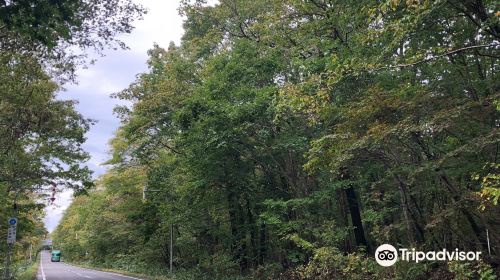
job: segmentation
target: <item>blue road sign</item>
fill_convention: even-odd
[[[7,243],[10,244],[15,244],[16,240],[17,222],[17,218],[12,217],[8,219],[8,223],[9,225],[7,233]]]

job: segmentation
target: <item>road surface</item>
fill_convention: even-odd
[[[49,251],[41,251],[41,261],[40,266],[38,271],[37,280],[87,280],[91,279],[100,280],[143,280],[138,278],[121,275],[113,273],[103,272],[78,267],[67,264],[63,262],[51,262],[50,257]]]

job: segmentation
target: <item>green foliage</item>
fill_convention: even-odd
[[[77,260],[84,260],[82,248],[91,250],[86,260],[105,266],[162,273],[170,260],[169,229],[173,224],[174,240],[173,262],[179,277],[217,279],[247,277],[267,279],[437,279],[470,273],[487,277],[494,272],[461,264],[448,271],[445,263],[400,263],[390,268],[379,267],[371,256],[378,245],[385,243],[428,250],[439,248],[486,251],[486,229],[490,229],[492,248],[498,248],[497,162],[498,156],[498,42],[499,26],[495,1],[329,1],[225,0],[211,6],[201,1],[182,1],[181,12],[185,17],[185,34],[179,47],[171,44],[167,50],[155,46],[149,53],[149,71],[138,76],[137,81],[114,97],[133,102],[132,108],[115,108],[123,123],[112,142],[111,170],[100,181],[100,190],[72,205],[57,231],[57,236]],[[70,238],[77,229],[90,238],[81,246]],[[71,220],[89,216],[93,222],[76,223]],[[140,191],[145,190],[146,200],[140,201]],[[95,215],[113,226],[100,224]]]
[[[132,29],[131,23],[145,12],[142,7],[127,0],[111,1],[80,0],[59,1],[8,0],[0,2],[0,220],[7,221],[7,217],[17,216],[19,222],[16,243],[13,247],[13,267],[21,267],[31,247],[37,248],[42,239],[46,238],[47,232],[43,225],[43,211],[45,199],[44,189],[50,184],[57,184],[60,188],[73,189],[77,195],[85,192],[92,186],[90,170],[82,165],[88,158],[88,154],[81,148],[85,140],[85,135],[93,121],[85,118],[75,110],[76,101],[56,99],[56,92],[62,90],[61,85],[69,80],[74,81],[76,66],[85,61],[86,52],[89,48],[100,53],[107,46],[126,48],[116,37],[119,33],[129,33]],[[4,263],[7,250],[7,245],[3,241],[0,245],[0,262]],[[29,268],[21,278],[32,278],[33,268]],[[0,235],[5,236],[7,229],[2,221],[0,228]],[[75,246],[72,250],[79,251],[81,247]]]
[[[344,255],[336,249],[331,247],[323,247],[315,250],[314,255],[310,262],[305,266],[297,268],[287,276],[287,279],[385,279],[383,270],[371,259],[366,258],[363,254],[352,254]]]
[[[488,280],[493,280],[497,279],[497,276],[492,268],[487,264],[483,262],[471,263],[467,262],[463,263],[457,261],[448,263],[449,270],[454,274],[454,279],[457,280],[473,279]]]
[[[78,189],[85,187],[78,183],[89,181],[89,170],[79,165],[89,157],[80,146],[85,140],[85,134],[92,121],[84,118],[74,109],[75,101],[55,100],[55,92],[59,88],[44,72],[40,64],[32,58],[20,55],[0,55],[1,64],[0,71],[0,87],[3,93],[0,97],[0,117],[2,124],[0,131],[0,183],[9,184],[11,189],[31,193],[34,187],[53,181]]]
[[[21,53],[36,59],[48,69],[51,76],[61,81],[69,79],[74,81],[75,77],[76,66],[85,60],[85,49],[91,49],[100,53],[107,46],[125,48],[127,47],[116,36],[122,33],[129,33],[133,30],[132,22],[140,17],[145,13],[145,9],[129,0],[110,1],[82,0],[57,0],[51,1],[13,0],[13,1],[0,1],[0,54],[11,53]]]
[[[22,280],[33,280],[37,279],[37,275],[39,263],[38,261],[27,265],[24,271],[20,273],[17,279]]]
[[[44,197],[39,195],[38,191],[53,181],[63,187],[71,188],[78,192],[87,188],[90,184],[90,171],[80,164],[89,157],[81,147],[91,121],[82,117],[74,108],[74,101],[55,100],[55,92],[59,88],[43,70],[41,64],[29,56],[18,54],[6,54],[0,51],[0,115],[0,219],[4,221],[13,216],[18,217],[17,242],[13,249],[14,255],[14,265],[26,258],[31,246],[36,248],[47,233],[43,225]],[[3,264],[7,247],[3,241],[0,247],[1,259]],[[0,228],[0,234],[5,237],[7,229],[3,224]]]
[[[500,199],[500,164],[490,163],[483,167],[483,171],[484,175],[476,174],[473,175],[473,180],[479,182],[481,186],[480,194],[483,199],[483,203],[480,207],[484,210],[488,204],[492,204],[493,206],[497,206]]]

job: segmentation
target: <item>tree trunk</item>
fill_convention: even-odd
[[[345,191],[341,190],[337,190],[336,192],[337,196],[337,205],[340,216],[340,226],[347,227],[349,226],[348,207],[346,200],[346,196]],[[349,235],[344,239],[344,251],[348,252],[352,252],[353,251],[352,244],[352,235],[349,231]]]
[[[356,246],[360,247],[365,247],[367,253],[371,251],[366,240],[360,212],[360,209],[357,196],[352,185],[350,183],[347,188],[344,189],[349,210],[351,217],[351,221],[354,228],[354,233],[356,244]],[[347,168],[341,168],[340,173],[340,180],[349,180],[350,178]]]
[[[352,224],[354,228],[354,232],[356,244],[358,247],[361,246],[365,247],[367,252],[371,251],[370,250],[368,244],[365,238],[364,229],[362,223],[358,201],[354,190],[352,186],[349,186],[345,191],[346,197],[347,195],[347,200],[351,217]]]

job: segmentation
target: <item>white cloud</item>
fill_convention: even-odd
[[[167,47],[170,41],[174,41],[178,45],[183,32],[182,27],[182,19],[178,13],[179,2],[170,0],[142,0],[137,2],[143,5],[148,9],[148,13],[143,20],[136,23],[136,28],[133,34],[126,35],[122,38],[130,47],[134,51],[141,51],[150,49],[153,45],[153,43],[156,43],[163,47]]]

